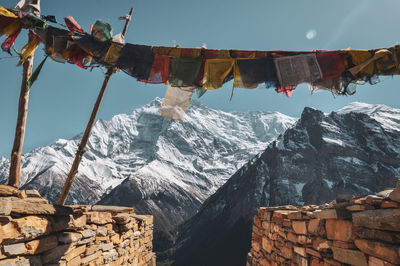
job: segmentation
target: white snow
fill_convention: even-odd
[[[332,189],[334,183],[331,181],[327,179],[323,179],[327,184],[330,190],[331,189]]]
[[[183,123],[166,119],[157,112],[162,100],[157,98],[147,105],[135,110],[130,114],[122,114],[114,116],[110,121],[98,120],[94,126],[88,143],[87,150],[79,168],[79,174],[87,179],[99,188],[100,193],[104,193],[115,187],[127,178],[136,178],[144,195],[149,195],[168,188],[172,184],[195,196],[198,200],[203,201],[220,187],[233,174],[257,154],[264,150],[272,140],[294,123],[297,119],[275,112],[238,112],[230,113],[208,108],[197,101],[193,101]],[[71,140],[60,139],[50,146],[41,147],[23,156],[22,163],[22,176],[21,185],[29,182],[40,173],[50,169],[66,176],[72,163],[80,138],[78,136]],[[5,181],[8,174],[9,160],[0,158],[0,183]]]
[[[341,160],[345,161],[352,164],[362,165],[366,164],[364,162],[359,159],[355,157],[349,157],[337,156],[336,158],[340,159]]]
[[[296,189],[297,194],[301,196],[302,196],[302,190],[304,186],[306,183],[298,183],[294,184],[294,185]]]
[[[389,131],[400,131],[399,125],[400,119],[400,109],[394,108],[386,105],[380,104],[370,104],[359,102],[354,102],[349,104],[337,111],[337,113],[342,114],[353,112],[359,113],[363,113],[367,114],[373,118],[381,124],[382,124],[382,127]]]
[[[343,146],[343,141],[339,139],[334,139],[326,137],[321,138],[326,142],[332,144],[337,144],[335,145]]]

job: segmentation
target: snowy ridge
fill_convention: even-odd
[[[266,148],[268,144],[297,120],[279,113],[269,112],[229,113],[211,109],[194,100],[183,123],[166,119],[157,112],[162,100],[157,98],[148,104],[133,111],[131,115],[125,114],[115,115],[110,121],[98,120],[95,124],[77,176],[77,183],[74,183],[68,202],[77,204],[94,203],[126,179],[134,178],[140,192],[144,198],[155,195],[169,184],[173,184],[192,196],[200,203],[214,192],[239,168],[254,155]],[[38,148],[22,157],[21,186],[36,188],[51,201],[55,202],[72,163],[81,134],[70,140],[60,139],[51,145]],[[0,183],[5,183],[8,175],[9,159],[0,158]]]
[[[400,109],[393,108],[389,106],[381,104],[370,104],[359,102],[354,102],[342,108],[337,111],[338,114],[343,114],[352,112],[368,114],[369,116],[373,118],[377,121],[386,129],[390,131],[400,131],[400,129],[398,126],[400,123]]]

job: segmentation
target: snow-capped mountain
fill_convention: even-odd
[[[400,110],[382,105],[373,105],[361,103],[354,103],[328,115],[311,108],[305,108],[298,122],[270,144],[265,151],[256,156],[240,169],[213,195],[205,201],[198,213],[179,227],[176,232],[177,238],[175,246],[169,252],[176,251],[174,257],[175,265],[244,265],[250,246],[252,219],[260,206],[319,204],[331,201],[337,197],[375,193],[395,185],[400,176]]]
[[[82,162],[67,201],[68,204],[94,204],[112,190],[111,194],[104,198],[102,204],[125,205],[134,206],[137,211],[155,215],[156,226],[168,229],[184,220],[196,212],[204,200],[212,194],[239,168],[253,156],[266,148],[268,144],[297,120],[276,112],[261,112],[229,113],[211,109],[194,100],[183,122],[172,121],[161,116],[157,111],[162,101],[158,98],[147,105],[134,111],[131,115],[123,114],[114,116],[110,121],[99,120],[95,124]],[[22,156],[21,186],[38,189],[42,195],[52,202],[56,202],[72,163],[81,135],[71,140],[61,139],[49,146],[39,148]],[[8,175],[9,161],[2,158],[0,165],[0,183],[5,183]]]

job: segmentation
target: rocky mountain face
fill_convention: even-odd
[[[353,103],[338,111],[327,114],[311,108],[305,108],[298,122],[268,146],[266,150],[256,156],[239,170],[213,195],[205,201],[198,213],[180,226],[175,232],[177,239],[174,247],[163,255],[173,258],[175,265],[245,265],[247,253],[250,249],[252,219],[260,206],[319,204],[331,201],[338,197],[350,197],[356,195],[373,194],[389,187],[394,187],[400,176],[400,110],[381,105],[372,105],[360,103]]]
[[[134,207],[137,213],[153,214],[155,219],[156,249],[158,244],[163,245],[165,240],[172,236],[159,233],[168,231],[194,214],[205,200],[217,190],[234,173],[253,156],[266,148],[270,142],[297,120],[276,112],[262,112],[228,113],[211,109],[196,101],[192,102],[184,122],[172,121],[161,116],[157,111],[162,101],[158,98],[129,115],[123,114],[114,116],[111,121],[100,120],[95,123],[85,154],[68,198],[67,204],[93,204],[99,201],[103,204],[118,205]],[[60,139],[50,146],[41,147],[23,156],[22,160],[21,183],[23,189],[36,189],[51,202],[56,202],[72,163],[81,135],[69,140]],[[8,176],[9,160],[0,157],[0,183],[5,183]]]

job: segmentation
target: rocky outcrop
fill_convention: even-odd
[[[252,218],[261,206],[321,204],[338,199],[377,193],[388,187],[393,187],[400,177],[400,110],[388,107],[356,103],[345,109],[329,114],[310,108],[305,108],[299,121],[284,133],[265,150],[240,169],[212,196],[204,203],[198,213],[178,228],[176,232],[176,243],[171,251],[176,265],[243,265],[246,260],[246,255],[250,247],[251,239]]]
[[[52,264],[65,265],[155,265],[156,258],[152,250],[153,228],[153,217],[146,215],[137,215],[132,208],[114,206],[88,205],[62,206],[48,204],[47,200],[41,198],[38,192],[34,190],[20,190],[0,184],[0,265],[48,265]]]
[[[373,195],[337,201],[320,206],[315,205],[299,207],[290,206],[272,207],[261,207],[254,219],[252,234],[251,250],[248,255],[247,265],[288,265],[292,264],[301,265],[358,265],[362,266],[373,265],[400,265],[400,199],[392,200],[393,196],[400,192],[400,180],[395,189],[383,191],[377,195]]]

